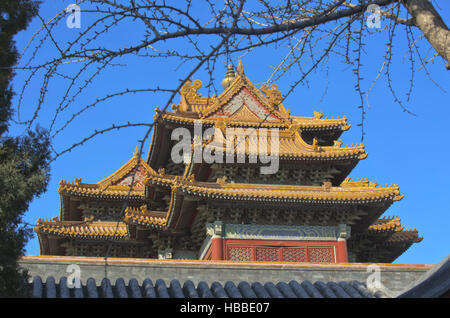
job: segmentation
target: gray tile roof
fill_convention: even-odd
[[[153,282],[149,277],[140,284],[133,278],[126,282],[123,278],[119,278],[113,283],[105,277],[98,285],[94,278],[90,278],[79,288],[68,288],[67,277],[62,277],[57,282],[54,277],[50,276],[43,282],[40,276],[35,276],[30,284],[31,296],[37,298],[372,298],[385,297],[381,292],[371,293],[364,284],[358,281],[342,282],[325,282],[319,281],[312,283],[306,280],[301,282],[295,281],[274,283],[270,282],[264,283],[255,282],[251,283],[243,281],[237,284],[229,281],[224,284],[213,282],[210,286],[205,282],[199,282],[196,286],[192,281],[188,280],[183,283],[175,279],[166,284],[165,280],[159,279]]]
[[[446,258],[429,270],[417,280],[405,288],[405,291],[401,293],[398,297],[401,298],[425,298],[450,297],[450,253]]]

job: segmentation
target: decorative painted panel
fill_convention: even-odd
[[[264,107],[258,100],[248,89],[244,87],[218,112],[215,113],[214,116],[219,117],[231,117],[241,109],[245,104],[245,113],[240,113],[238,118],[241,120],[259,120],[263,119],[270,120],[276,120],[278,119],[275,115],[271,114],[269,110]]]
[[[241,239],[264,240],[303,240],[326,241],[336,241],[340,234],[340,232],[345,230],[338,226],[295,226],[273,225],[240,224],[239,224],[224,224],[225,230],[224,238],[229,239]],[[346,231],[349,231],[348,227],[344,227]]]
[[[127,175],[113,185],[126,186],[130,186],[131,184],[132,179],[133,181],[133,186],[138,185],[142,186],[144,185],[144,181],[147,176],[145,169],[141,166],[138,166],[138,167],[136,172],[132,171],[127,174]],[[133,177],[133,173],[134,175],[134,180]]]

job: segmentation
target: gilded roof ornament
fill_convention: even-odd
[[[139,157],[139,149],[137,145],[135,148],[134,155],[132,156],[136,157]]]
[[[324,115],[323,112],[318,112],[314,111],[314,118],[317,119],[321,119],[323,116]]]
[[[227,118],[225,118],[219,117],[215,122],[213,127],[222,130],[224,132],[227,126],[228,122]]]
[[[363,153],[359,156],[359,160],[360,158],[362,160],[367,158],[368,154],[367,152]]]
[[[191,183],[194,183],[195,181],[195,176],[196,175],[192,174],[188,176],[186,180]]]
[[[288,129],[294,132],[299,130],[300,128],[301,123],[297,120],[296,119],[292,119],[290,124],[289,125]]]
[[[341,146],[343,142],[340,140],[334,140],[333,143],[334,143],[334,147],[340,147]]]
[[[244,74],[244,69],[242,63],[242,62],[240,59],[237,68],[236,66],[236,71],[238,75],[242,77]]]
[[[80,185],[82,180],[81,178],[75,178],[75,183],[76,185]]]
[[[351,125],[345,125],[341,127],[342,131],[346,131],[350,129]]]
[[[320,148],[317,137],[315,137],[313,138],[313,142],[312,146],[314,151],[319,151],[320,149]]]
[[[283,100],[283,98],[280,91],[279,92],[278,87],[276,84],[272,84],[270,87],[266,84],[263,84],[260,89],[266,96],[266,97],[271,105],[276,106],[281,106],[281,104]]]
[[[147,205],[143,205],[139,207],[139,209],[142,213],[146,214],[144,213],[148,213]]]
[[[226,183],[227,178],[228,177],[224,175],[223,177],[219,178],[217,178],[216,183],[222,186],[223,185]]]
[[[369,181],[369,187],[377,187],[378,185],[379,184],[375,181],[371,182],[373,181]]]
[[[330,190],[332,186],[332,185],[331,181],[327,180],[323,182],[322,187],[324,191],[330,191]]]
[[[189,80],[187,80],[180,90],[180,94],[186,99],[188,103],[194,103],[198,102],[198,101],[201,96],[201,95],[197,93],[198,89],[202,87],[202,82],[199,80],[195,80],[193,83]]]
[[[228,87],[229,87],[231,83],[235,78],[235,74],[233,66],[230,63],[227,68],[226,74],[224,78],[221,83],[222,86],[225,91]]]
[[[94,221],[94,215],[92,214],[90,215],[85,215],[83,221],[86,222],[90,222]]]

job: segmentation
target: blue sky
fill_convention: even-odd
[[[364,144],[370,156],[360,162],[350,175],[354,178],[367,178],[382,184],[398,184],[405,199],[395,203],[385,212],[384,216],[399,216],[405,228],[417,228],[424,241],[414,245],[394,263],[432,264],[439,262],[449,253],[450,208],[448,202],[450,195],[450,174],[449,163],[450,149],[448,145],[450,109],[449,95],[450,89],[449,74],[440,60],[429,64],[428,68],[435,82],[439,83],[441,89],[431,82],[423,70],[416,72],[414,90],[410,100],[406,105],[416,116],[408,115],[395,103],[383,76],[375,85],[369,96],[370,108],[366,108],[365,133]],[[114,172],[132,156],[134,149],[145,132],[145,128],[129,128],[99,136],[53,162],[51,169],[51,180],[47,192],[32,202],[25,218],[28,223],[35,224],[38,217],[49,218],[59,215],[60,203],[57,185],[61,179],[73,181],[77,177],[81,177],[83,182],[94,183]],[[322,111],[327,117],[346,116],[352,127],[341,138],[345,144],[360,143],[361,131],[357,125],[360,121],[359,96],[354,90],[355,78],[349,66],[330,59],[327,82],[324,68],[312,74],[307,85],[303,82],[284,102],[284,107],[291,109],[291,114],[301,116],[312,116],[314,111]],[[109,70],[95,80],[92,84],[58,120],[56,126],[60,128],[73,112],[109,93],[127,88],[144,88],[149,86],[176,87],[180,78],[186,76],[190,64],[180,66],[170,61],[133,58],[125,61],[128,65]],[[126,122],[152,122],[155,107],[164,107],[168,94],[142,93],[119,97],[86,112],[54,139],[54,147],[60,151],[99,129]],[[247,76],[256,84],[264,82],[271,73],[270,65],[277,65],[280,59],[287,52],[287,48],[281,47],[256,50],[244,56],[232,56],[234,63],[241,57]],[[364,86],[369,88],[381,65],[388,34],[382,32],[368,39],[363,60]],[[393,84],[403,101],[409,84],[409,69],[405,55],[405,37],[402,31],[396,39],[396,48],[392,70]],[[41,126],[48,127],[67,85],[67,81],[56,77],[49,85],[49,92],[37,121]],[[125,28],[112,34],[104,40],[109,45],[123,46],[138,39],[140,28],[128,23]],[[31,116],[42,82],[36,77],[24,95],[21,111],[23,118]],[[43,4],[40,14],[46,21],[72,2],[48,0]],[[40,23],[35,19],[28,29],[17,36],[17,45],[20,53]],[[67,28],[64,23],[55,28],[55,37],[60,41],[69,40],[78,34],[79,30]],[[289,74],[276,82],[281,92],[285,93],[300,75],[293,69]],[[214,82],[220,94],[220,83],[225,73],[226,61],[222,60],[216,65]],[[450,2],[441,2],[441,14],[445,22],[450,25]],[[27,244],[27,254],[39,255],[39,245],[36,237]],[[53,45],[43,45],[40,58],[56,53]],[[26,78],[20,71],[14,80],[14,89],[19,90]],[[202,80],[205,87],[208,81],[208,75],[201,70],[192,78]],[[82,29],[93,18],[88,14],[82,14]],[[13,126],[10,133],[19,133],[24,129],[19,126]],[[148,150],[150,138],[145,145],[144,159]],[[184,45],[177,42],[169,42],[165,45]],[[203,87],[200,92],[207,96],[207,90]],[[426,49],[427,43],[422,41],[420,45]]]

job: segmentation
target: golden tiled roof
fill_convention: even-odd
[[[405,229],[405,227],[401,225],[401,221],[399,217],[385,217],[378,220],[368,228],[369,233],[373,234],[378,235],[382,233],[390,233],[389,238],[383,241],[386,244],[405,243],[409,243],[420,242],[423,238],[419,237],[417,229]]]
[[[272,135],[273,131],[268,133],[256,128],[256,134],[244,135],[244,131],[235,131],[236,134],[234,152],[239,155],[243,155],[245,149],[245,155],[254,156],[260,154],[260,149],[264,149],[270,153],[272,143],[277,142],[278,146],[274,145],[274,149],[278,149],[278,157],[289,159],[299,158],[304,159],[346,159],[350,158],[365,159],[367,156],[363,145],[349,146],[341,147],[341,143],[336,142],[334,146],[320,146],[316,144],[311,145],[306,143],[295,128],[285,130],[280,130],[277,135]],[[218,140],[213,140],[204,147],[210,151],[219,151],[226,152],[226,143]]]
[[[101,196],[105,198],[125,197],[128,196],[131,198],[138,198],[143,197],[145,192],[145,188],[141,186],[133,186],[133,187],[130,193],[130,186],[110,186],[104,189],[95,184],[84,184],[82,183],[78,184],[65,181],[60,181],[58,191],[61,194],[81,196],[88,197],[97,197]]]
[[[286,128],[294,122],[298,122],[298,128],[303,129],[337,129],[346,130],[350,127],[347,123],[346,117],[340,118],[322,119],[324,113],[314,112],[314,117],[291,116],[290,111],[285,109],[282,103],[283,99],[277,85],[273,84],[270,87],[264,83],[259,90],[255,86],[247,77],[244,73],[241,62],[227,87],[219,96],[205,97],[198,93],[198,89],[202,87],[202,82],[198,80],[186,82],[180,91],[180,102],[177,106],[173,106],[173,111],[168,111],[160,114],[162,119],[169,121],[181,123],[193,123],[197,120],[207,125],[213,125],[218,118],[225,118],[230,120],[229,127],[241,127]],[[259,108],[263,109],[265,116],[258,116],[244,103],[232,114],[220,114],[220,110],[228,104],[243,89],[249,92],[250,96],[257,101]],[[161,110],[157,109],[156,117]]]
[[[378,220],[367,229],[370,231],[378,232],[395,231],[400,231],[404,229],[404,226],[401,226],[400,220],[399,216],[394,218],[383,218]]]
[[[181,97],[179,105],[173,106],[174,110],[187,111],[191,111],[196,113],[200,113],[204,111],[213,105],[217,100],[216,96],[208,97],[202,96],[197,90],[202,87],[202,83],[200,80],[196,80],[193,82],[187,80],[181,89],[180,92]]]
[[[88,221],[85,222],[81,221],[59,221],[56,217],[51,221],[38,219],[35,229],[37,234],[46,234],[77,238],[103,239],[107,238],[120,239],[126,239],[129,237],[128,226],[124,222]]]
[[[143,159],[139,157],[137,146],[132,158],[120,168],[108,177],[94,184],[86,183],[82,183],[81,178],[75,179],[75,182],[71,182],[64,180],[60,180],[58,191],[60,194],[90,197],[117,198],[128,197],[132,199],[138,199],[144,197],[145,189],[143,182],[139,178],[143,179],[149,174],[154,174],[156,173]],[[130,185],[133,178],[134,180],[133,186],[130,190],[129,184],[122,184],[118,181],[124,181],[128,177]],[[137,168],[139,173],[134,174],[134,179],[132,173],[132,171]]]
[[[354,180],[349,177],[347,177],[341,184],[340,186],[344,188],[353,188],[357,189],[358,188],[362,189],[369,188],[377,188],[379,184],[375,181],[369,181],[367,178],[363,179],[356,179]],[[391,184],[390,187],[398,187],[398,185],[396,184]],[[399,199],[403,198],[403,194]],[[389,186],[387,185],[387,183],[385,187]]]
[[[314,129],[320,128],[329,129],[338,128],[344,131],[349,130],[350,126],[347,122],[346,116],[333,118],[326,118],[328,117],[323,118],[323,113],[314,112],[315,117],[293,116],[290,117],[295,120],[299,123],[299,127],[301,130]]]
[[[145,205],[139,208],[127,207],[125,211],[124,222],[128,224],[132,223],[142,225],[149,225],[155,228],[161,228],[167,226],[167,212],[148,211]]]
[[[131,159],[120,168],[109,176],[102,180],[96,183],[100,187],[98,188],[104,189],[112,185],[126,176],[134,169],[138,166],[142,167],[143,170],[147,173],[156,173],[139,155],[138,147],[136,145],[135,151]]]
[[[323,203],[331,201],[346,202],[364,202],[397,201],[404,197],[399,193],[399,186],[357,188],[359,187],[334,187],[326,183],[322,186],[275,185],[269,184],[250,184],[226,183],[226,180],[218,179],[216,183],[206,182],[197,182],[191,178],[171,177],[160,175],[153,175],[148,177],[145,181],[147,185],[158,185],[172,188],[172,192],[178,190],[189,194],[208,197],[212,199],[240,199],[245,198],[253,200],[284,201],[321,202]]]
[[[298,126],[301,130],[316,129],[323,129],[327,130],[332,129],[340,129],[344,131],[349,129],[351,127],[347,123],[346,117],[340,118],[323,119],[319,117],[308,117],[292,116],[290,121],[259,121],[259,122],[244,120],[235,121],[231,120],[228,122],[229,127],[251,127],[274,128],[284,129],[289,127],[290,122],[294,120],[298,122]],[[168,121],[180,123],[187,123],[192,124],[197,121],[205,125],[213,126],[219,117],[212,117],[201,119],[197,116],[187,116],[180,112],[169,112],[161,113],[161,118]]]
[[[244,88],[249,91],[252,96],[266,109],[268,116],[265,120],[284,120],[289,118],[289,112],[284,107],[282,103],[283,99],[275,84],[272,84],[271,88],[264,84],[259,91],[254,85],[245,75],[243,69],[241,62],[237,69],[236,75],[234,79],[226,89],[219,95],[211,106],[200,112],[200,118],[205,119],[217,115],[217,112]]]

